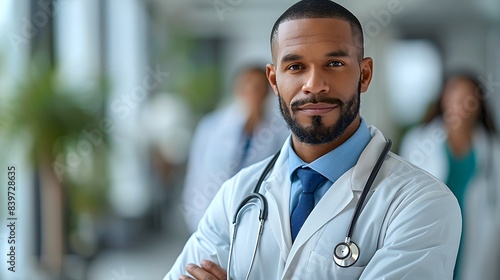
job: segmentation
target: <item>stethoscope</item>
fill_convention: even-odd
[[[351,240],[355,224],[361,213],[365,200],[382,165],[392,145],[392,141],[387,138],[384,148],[379,157],[364,187],[361,195],[356,205],[354,213],[348,228],[344,242],[337,244],[334,250],[333,255],[334,262],[339,266],[344,268],[352,266],[359,259],[360,251],[358,245]],[[230,273],[231,263],[234,241],[236,237],[238,218],[240,214],[241,210],[249,206],[256,206],[260,209],[259,218],[259,223],[256,240],[248,272],[245,279],[248,279],[253,266],[256,254],[262,235],[264,223],[267,218],[268,212],[267,200],[259,191],[262,183],[273,167],[279,156],[280,152],[279,150],[266,166],[261,175],[254,189],[252,194],[243,199],[237,208],[232,221],[232,231],[227,268],[227,276],[230,280]]]

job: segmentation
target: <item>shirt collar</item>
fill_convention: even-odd
[[[338,147],[312,162],[308,164],[303,161],[295,152],[292,147],[292,138],[290,137],[288,141],[289,171],[290,180],[293,181],[292,176],[297,168],[308,167],[316,171],[324,176],[333,183],[344,173],[355,165],[359,157],[371,138],[371,135],[365,121],[361,117],[361,124],[353,135]]]

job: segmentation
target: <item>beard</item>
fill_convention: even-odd
[[[322,144],[332,142],[338,139],[354,121],[359,112],[360,107],[361,84],[359,81],[357,93],[345,103],[339,99],[324,97],[320,95],[313,95],[309,98],[292,102],[290,106],[292,113],[286,106],[286,104],[277,87],[280,110],[284,119],[291,131],[297,138],[302,143],[314,145]],[[335,104],[339,106],[340,112],[339,119],[333,124],[329,126],[323,125],[323,116],[312,116],[311,125],[309,126],[301,126],[292,114],[295,115],[299,106],[309,103],[321,103]]]

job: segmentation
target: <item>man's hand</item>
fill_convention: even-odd
[[[226,280],[227,278],[226,271],[218,265],[213,262],[204,259],[201,263],[201,267],[191,263],[186,265],[186,269],[194,278],[190,277],[186,275],[182,275],[178,280],[184,280],[188,279],[195,280],[193,279],[202,280]]]

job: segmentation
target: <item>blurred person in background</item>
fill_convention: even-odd
[[[499,170],[500,150],[495,125],[486,105],[488,97],[483,86],[471,73],[461,72],[450,75],[445,81],[444,86],[438,99],[424,119],[423,124],[409,131],[403,139],[400,154],[414,164],[426,170],[447,184],[457,198],[462,210],[463,223],[461,244],[457,260],[454,279],[500,279],[498,264],[500,260],[498,236],[500,232],[499,228],[500,206],[499,196],[500,190]]]
[[[241,169],[264,159],[278,151],[289,133],[279,113],[277,104],[273,103],[269,93],[270,89],[264,68],[259,66],[245,66],[238,72],[234,83],[235,102],[234,102],[203,117],[196,129],[190,151],[183,195],[183,210],[188,227],[191,232],[195,231],[200,220],[212,199],[222,184]]]

